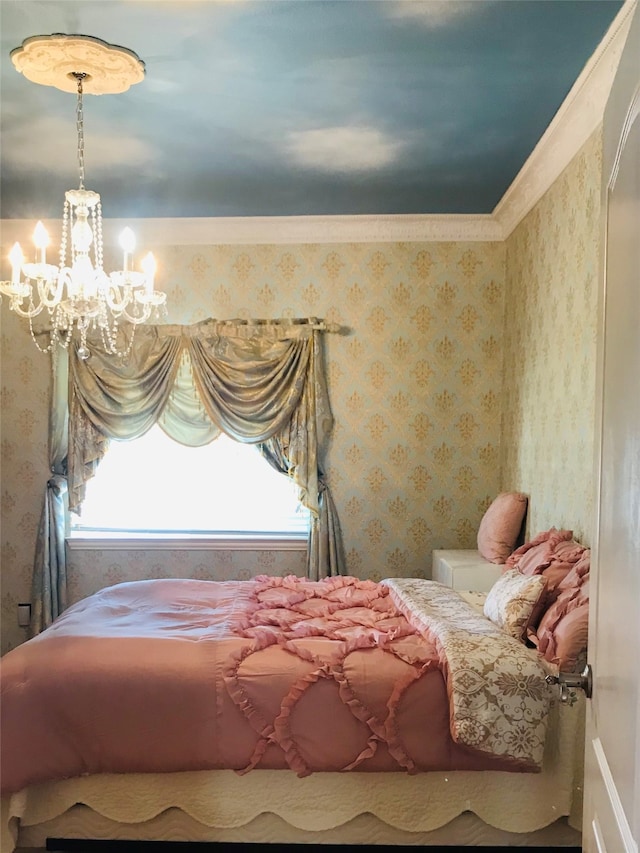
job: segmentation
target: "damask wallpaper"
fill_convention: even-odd
[[[532,535],[554,526],[573,530],[575,538],[589,546],[593,521],[593,486],[598,283],[600,234],[600,189],[602,149],[601,131],[595,132],[533,210],[522,221],[506,242],[505,386],[502,441],[502,482],[532,496],[528,514],[528,532]]]
[[[429,576],[433,548],[474,548],[477,528],[485,508],[500,489],[520,488],[531,496],[529,526],[532,534],[553,524],[570,526],[585,543],[589,537],[594,380],[599,161],[599,138],[593,138],[506,242],[254,245],[151,246],[159,262],[158,283],[168,292],[169,322],[190,324],[206,318],[316,316],[340,325],[344,333],[325,335],[326,360],[335,428],[327,459],[327,471],[342,527],[349,573],[376,580],[386,576]],[[26,324],[2,306],[2,531],[2,652],[26,639],[26,631],[17,627],[17,603],[29,600],[35,539],[47,474],[48,358],[35,350]],[[259,573],[304,573],[303,552],[249,551],[94,551],[70,551],[69,586],[72,601],[114,582],[155,577],[240,578]]]
[[[192,323],[211,315],[218,318],[243,317],[317,316],[342,326],[344,334],[326,334],[326,362],[335,427],[326,470],[342,524],[348,572],[359,577],[377,579],[390,575],[429,576],[433,547],[473,547],[479,519],[499,486],[499,474],[504,294],[504,247],[501,243],[427,244],[153,247],[160,269],[158,277],[168,292],[169,322]],[[7,646],[23,639],[15,624],[17,601],[28,601],[33,547],[46,472],[47,358],[37,353],[23,325],[3,311],[3,445],[3,621]],[[170,575],[229,578],[248,576],[260,571],[303,573],[303,552],[150,552],[74,551],[70,553],[70,590],[72,601],[107,584],[123,580]]]

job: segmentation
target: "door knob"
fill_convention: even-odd
[[[582,690],[587,698],[591,698],[592,694],[593,678],[591,666],[588,663],[582,673],[565,673],[561,672],[556,675],[547,675],[545,681],[549,684],[559,684],[561,689],[561,701],[565,703],[570,701],[571,696],[570,689],[578,689]]]

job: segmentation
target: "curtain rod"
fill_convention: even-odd
[[[336,323],[332,323],[312,317],[306,318],[276,318],[272,319],[254,318],[250,319],[236,318],[225,320],[219,320],[215,318],[210,318],[194,325],[204,325],[208,323],[216,323],[222,325],[234,325],[250,327],[279,326],[277,325],[285,326],[289,324],[293,326],[308,326],[314,330],[323,331],[329,333],[344,333],[347,329]]]
[[[336,323],[328,323],[324,321],[318,321],[313,318],[302,321],[291,320],[292,325],[308,325],[314,330],[325,332],[331,334],[340,334],[346,332],[346,328]],[[282,320],[257,320],[216,320],[212,319],[202,322],[216,322],[225,325],[240,324],[248,326],[254,325],[258,326],[282,324]],[[42,327],[39,329],[34,329],[34,334],[37,336],[49,335],[52,330],[50,327]],[[165,324],[172,326],[177,324]]]
[[[311,324],[312,329],[329,333],[341,333],[343,329],[339,324],[333,323],[327,323],[323,321],[312,323]]]

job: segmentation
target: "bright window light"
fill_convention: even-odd
[[[92,531],[125,533],[258,534],[307,535],[310,514],[298,501],[296,487],[289,478],[273,469],[254,446],[241,444],[222,434],[210,444],[196,448],[183,446],[168,437],[157,425],[146,434],[134,441],[111,441],[108,452],[98,466],[96,474],[88,483],[80,516],[71,514],[72,535]]]

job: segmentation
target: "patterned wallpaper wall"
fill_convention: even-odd
[[[333,245],[152,247],[159,263],[158,280],[169,295],[169,322],[192,323],[205,318],[315,316],[340,324],[347,333],[326,335],[326,358],[335,428],[326,469],[343,528],[348,572],[359,577],[377,579],[390,575],[429,576],[433,547],[474,547],[478,523],[486,506],[499,489],[500,432],[502,389],[505,246],[501,243],[337,244]],[[47,360],[36,351],[25,329],[3,306],[2,610],[3,650],[23,640],[26,634],[16,626],[16,603],[28,600],[34,542],[46,476]],[[108,551],[70,552],[69,590],[73,601],[107,584],[124,580],[173,575],[228,578],[247,577],[257,572],[304,572],[304,554],[294,552]]]
[[[326,335],[326,357],[335,428],[328,459],[328,475],[342,524],[349,573],[365,579],[394,575],[429,576],[432,548],[474,546],[478,523],[491,498],[502,488],[518,488],[530,494],[528,532],[532,535],[553,525],[570,527],[584,544],[590,543],[591,517],[601,139],[597,132],[505,243],[406,243],[271,246],[153,246],[159,262],[158,280],[169,295],[169,322],[190,323],[206,318],[316,316],[341,324],[349,333]],[[26,324],[2,306],[1,607],[3,652],[27,637],[17,625],[17,603],[29,600],[34,544],[47,474],[48,359],[35,350]],[[299,552],[157,551],[70,551],[70,591],[72,601],[117,581],[177,575],[205,578],[243,578],[259,572],[302,574],[305,556]]]
[[[593,479],[598,286],[600,230],[601,131],[594,133],[557,180],[506,241],[505,387],[502,444],[502,481],[531,495],[527,530],[531,536],[552,526],[572,529],[577,540],[590,545],[593,520]]]
[[[50,357],[38,352],[30,337],[28,323],[9,311],[5,301],[0,308],[1,345],[0,350],[0,437],[1,441],[0,474],[1,501],[0,506],[0,622],[3,653],[26,638],[28,633],[17,625],[17,605],[21,602],[29,602],[36,536],[41,512],[45,485],[49,476],[47,444],[50,379]]]

